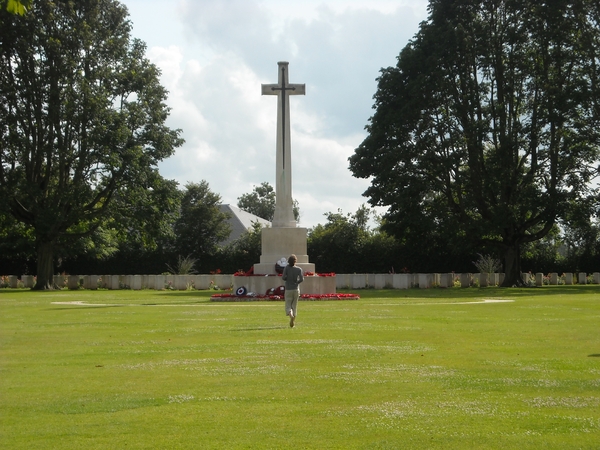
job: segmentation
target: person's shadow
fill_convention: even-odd
[[[231,329],[231,331],[259,331],[268,330],[281,329],[285,329],[289,327],[285,326],[265,326],[261,327],[257,326],[258,327],[244,328],[239,328]],[[596,355],[599,356],[600,356],[600,355]]]
[[[587,356],[589,357],[600,357],[600,354],[591,354],[589,355]]]

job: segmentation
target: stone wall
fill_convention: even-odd
[[[57,286],[73,289],[81,287],[91,290],[100,288],[109,289],[133,289],[176,290],[197,289],[201,290],[214,289],[227,289],[248,284],[256,285],[257,292],[264,288],[276,287],[283,284],[282,280],[277,276],[261,277],[237,277],[225,274],[208,275],[56,275],[53,280]],[[320,294],[334,292],[338,289],[399,289],[445,287],[496,286],[501,284],[505,275],[501,273],[480,274],[476,273],[420,273],[418,274],[338,274],[333,277],[306,277],[303,291],[307,293],[316,293]],[[576,274],[570,273],[558,274],[522,273],[523,281],[530,286],[586,284],[600,284],[600,271],[592,274],[580,273]],[[3,277],[4,283],[1,287],[20,288],[32,288],[36,279],[30,275]]]

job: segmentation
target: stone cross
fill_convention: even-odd
[[[305,95],[305,84],[290,84],[288,74],[288,62],[278,62],[278,84],[262,84],[262,95],[278,95],[276,151],[276,203],[272,227],[297,227],[293,212],[292,187],[291,156],[290,117],[289,95]]]

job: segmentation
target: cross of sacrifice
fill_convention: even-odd
[[[262,84],[262,95],[277,95],[278,99],[277,119],[276,156],[276,204],[272,227],[296,227],[296,222],[293,213],[291,162],[291,145],[289,95],[305,95],[305,84],[290,84],[288,78],[288,62],[278,62],[278,84]]]

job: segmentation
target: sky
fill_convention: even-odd
[[[181,184],[206,180],[212,191],[220,195],[223,203],[236,205],[239,197],[266,181],[275,187],[275,150],[277,101],[275,96],[261,96],[261,84],[277,83],[277,61],[289,61],[289,82],[306,85],[306,96],[291,96],[292,182],[293,198],[298,201],[301,214],[299,226],[309,228],[326,223],[326,212],[353,213],[369,200],[362,195],[369,185],[369,180],[354,178],[348,168],[348,159],[366,136],[365,126],[373,113],[373,101],[380,69],[396,65],[398,54],[418,30],[419,23],[427,18],[427,0],[338,0],[334,1],[290,0],[120,0],[127,6],[133,27],[132,36],[147,43],[147,58],[161,69],[161,83],[170,91],[167,103],[171,110],[167,125],[181,130],[186,143],[158,166],[162,175]]]

